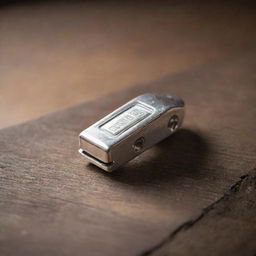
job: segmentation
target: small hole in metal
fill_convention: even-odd
[[[145,138],[143,137],[139,137],[141,138],[137,139],[133,145],[133,149],[135,152],[139,152],[143,149],[145,141]]]
[[[173,132],[178,128],[179,119],[177,115],[173,115],[170,119],[168,125],[169,129]]]

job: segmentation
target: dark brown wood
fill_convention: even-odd
[[[193,222],[187,223],[174,233],[170,234],[169,238],[157,248],[152,249],[148,254],[157,256],[170,255],[174,256],[179,255],[249,255],[255,255],[256,249],[256,242],[255,244],[256,235],[256,170],[254,170],[241,178],[241,179],[236,185],[232,187],[230,193],[225,195],[216,203],[207,208],[198,219]]]
[[[255,167],[256,150],[255,119],[256,115],[255,100],[255,68],[256,60],[251,49],[241,54],[220,60],[190,71],[171,75],[149,84],[134,87],[128,90],[110,94],[95,100],[13,127],[0,131],[0,161],[1,165],[0,192],[0,255],[134,255],[150,251],[167,239],[171,233],[188,221],[198,218],[204,209],[218,200],[245,174]],[[184,128],[171,137],[146,152],[116,172],[109,174],[85,163],[84,159],[77,153],[78,143],[77,134],[83,129],[138,94],[149,91],[164,92],[184,97],[187,109]]]
[[[177,2],[157,4],[149,3],[100,4],[96,2],[63,3],[62,2],[4,6],[0,11],[0,127],[36,116],[84,99],[93,98],[97,95],[138,84],[130,89],[110,94],[56,113],[13,127],[0,131],[0,255],[165,255],[255,255],[255,178],[256,156],[256,93],[255,80],[256,58],[255,7],[250,2]],[[89,125],[140,93],[153,92],[177,94],[186,101],[186,114],[184,128],[174,135],[146,152],[114,173],[108,174],[86,163],[78,153],[78,133]]]

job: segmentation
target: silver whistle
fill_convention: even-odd
[[[170,135],[176,131],[181,126],[184,115],[184,104],[183,100],[177,97],[169,95],[160,95],[147,93],[139,96],[133,99],[86,129],[81,132],[79,136],[79,144],[80,146],[79,153],[86,158],[90,162],[106,171],[110,172],[116,169],[120,166],[134,158],[146,150]]]

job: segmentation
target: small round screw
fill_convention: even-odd
[[[178,128],[179,119],[177,115],[173,115],[170,119],[168,123],[168,126],[172,133],[173,132]]]
[[[135,152],[139,152],[143,149],[145,141],[145,138],[143,137],[141,137],[137,139],[133,145],[133,149]]]

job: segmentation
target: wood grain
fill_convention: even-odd
[[[234,186],[232,186],[230,192],[222,197],[218,202],[205,209],[201,216],[193,222],[187,223],[176,232],[171,234],[162,245],[146,253],[149,255],[162,256],[173,255],[171,256],[184,255],[255,255],[256,249],[255,236],[256,238],[256,218],[255,214],[256,210],[256,170],[254,169],[248,173],[248,175],[242,176],[241,180]]]
[[[120,92],[113,93],[89,102],[13,127],[1,130],[0,135],[0,161],[1,165],[0,192],[0,255],[136,255],[148,252],[167,239],[172,232],[187,222],[195,219],[202,213],[203,209],[221,198],[240,177],[255,167],[256,149],[255,119],[256,115],[255,100],[255,49],[251,48],[241,54],[219,60],[189,71],[169,75],[161,79]],[[78,144],[77,137],[79,132],[86,127],[138,94],[149,91],[170,93],[183,97],[186,103],[186,116],[183,129],[168,139],[157,145],[112,174],[105,173],[93,166],[85,164],[84,160],[77,152]]]

